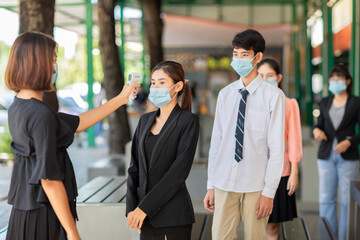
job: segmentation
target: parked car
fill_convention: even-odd
[[[7,123],[8,116],[7,111],[7,107],[3,104],[0,101],[0,124],[3,125],[3,123]]]
[[[5,128],[8,124],[8,108],[11,104],[13,100],[14,96],[13,94],[6,94],[2,93],[0,99],[0,134],[5,132]]]
[[[0,103],[0,134],[3,134],[5,132],[5,128],[8,123],[8,116],[7,109],[4,105]]]
[[[59,112],[62,112],[75,115],[78,115],[84,112],[88,109],[88,105],[81,97],[76,91],[70,90],[57,90],[57,95],[59,103]]]
[[[70,114],[75,115],[79,115],[84,112],[88,110],[88,104],[81,97],[77,91],[71,90],[59,90],[58,89],[57,94],[59,105],[59,112],[67,113]],[[78,147],[81,147],[83,142],[86,138],[86,132],[82,132],[75,135],[75,141]]]

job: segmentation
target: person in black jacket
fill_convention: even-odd
[[[126,214],[128,218],[127,224],[130,228],[139,230],[141,240],[165,240],[189,240],[191,235],[192,223],[194,223],[194,213],[192,203],[185,182],[191,168],[197,144],[199,132],[199,121],[197,116],[191,113],[191,90],[184,78],[184,71],[181,64],[171,61],[165,61],[157,65],[152,72],[149,100],[160,109],[143,115],[140,119],[133,138],[131,154],[132,156],[128,174],[126,201]],[[178,103],[178,96],[182,96],[180,107]]]
[[[323,99],[320,103],[320,115],[317,123],[313,131],[314,136],[320,143],[318,154],[319,192],[320,216],[326,217],[335,233],[337,233],[339,240],[345,239],[346,235],[347,216],[350,180],[357,177],[359,170],[359,155],[358,146],[360,142],[360,134],[355,134],[355,130],[356,124],[360,125],[360,98],[353,96],[351,92],[352,86],[352,79],[346,67],[342,65],[337,65],[330,72],[329,90],[334,94]],[[337,194],[338,184],[340,185],[341,199],[340,203],[341,207],[339,226],[338,230],[337,212],[336,208],[337,204]]]
[[[42,96],[44,91],[51,91],[56,78],[55,68],[57,44],[50,36],[36,32],[26,32],[17,37],[12,47],[5,75],[6,84],[9,89],[18,93],[8,111],[9,127],[12,138],[11,147],[15,154],[14,165],[8,197],[8,202],[12,207],[6,239],[11,240],[80,240],[75,221],[77,219],[76,206],[77,188],[73,166],[66,149],[71,145],[75,132],[83,131],[103,119],[122,105],[127,103],[134,87],[138,87],[138,84],[131,85],[127,84],[121,93],[103,105],[77,116],[55,112],[50,106],[43,102]]]

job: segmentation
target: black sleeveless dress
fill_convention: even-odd
[[[76,208],[77,187],[73,167],[67,152],[67,147],[71,145],[74,135],[79,123],[79,117],[61,113],[57,113],[51,109],[48,105],[36,99],[22,99],[15,97],[14,101],[8,111],[9,126],[11,135],[13,139],[11,147],[15,154],[14,164],[10,188],[8,198],[8,203],[13,205],[8,227],[7,240],[66,240],[66,233],[55,214],[43,189],[40,182],[41,179],[58,180],[63,182],[65,187],[71,211],[74,219],[77,219]]]

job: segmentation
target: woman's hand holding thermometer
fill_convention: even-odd
[[[137,83],[142,80],[142,76],[140,73],[136,73],[136,78],[133,72],[132,74],[129,74],[128,79],[128,83],[124,85],[122,90],[120,94],[118,96],[120,100],[121,105],[127,104],[130,100],[134,99],[137,95],[137,91],[136,87],[140,87],[141,86]]]
[[[128,83],[129,85],[138,84],[142,79],[142,74],[140,73],[130,73],[128,76]],[[129,100],[134,100],[136,97],[136,93],[135,86],[133,89],[134,93],[132,97],[131,94]]]

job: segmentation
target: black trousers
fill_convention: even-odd
[[[190,240],[191,238],[192,224],[179,226],[170,227],[156,228],[152,226],[147,222],[144,222],[144,224],[141,230],[140,239],[141,240],[164,240],[166,235],[167,240]]]

